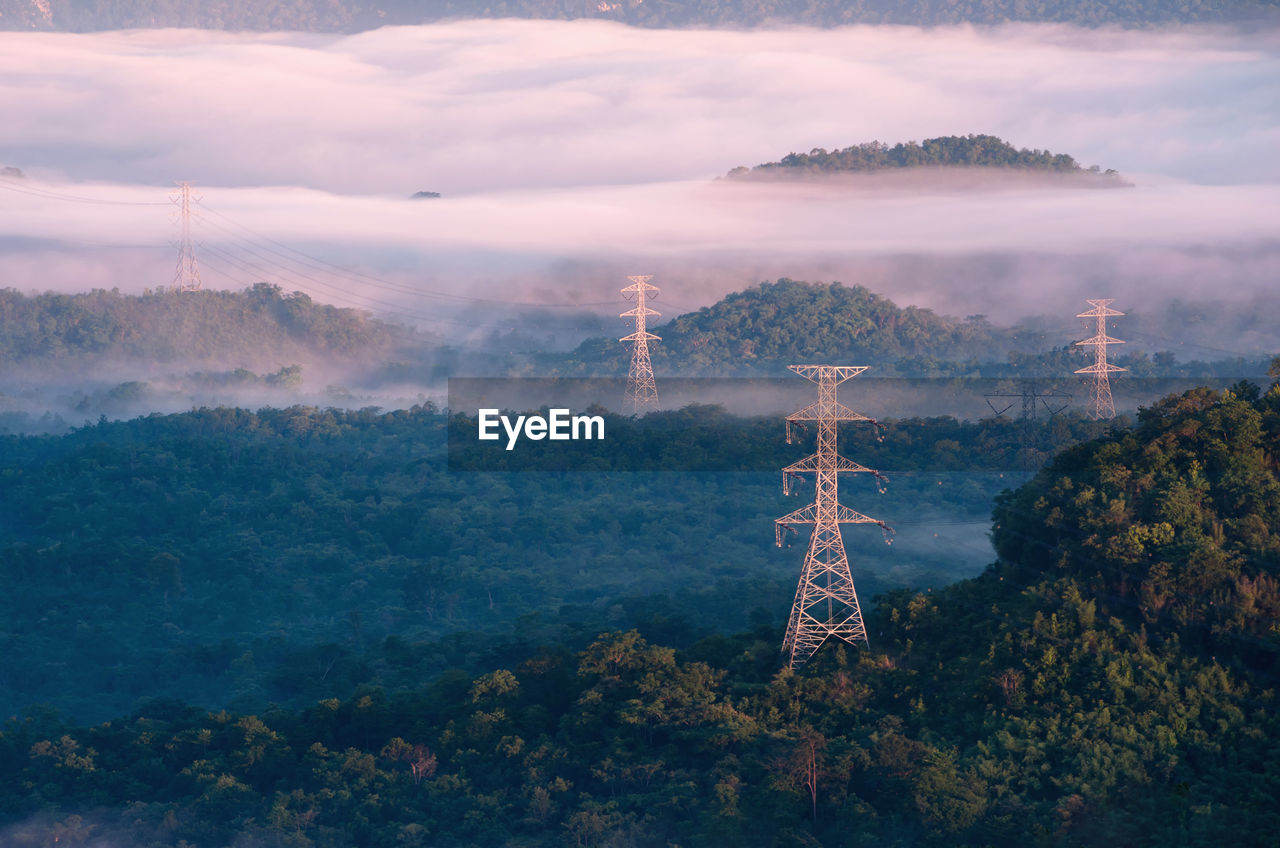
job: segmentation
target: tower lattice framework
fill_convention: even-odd
[[[1015,405],[1016,400],[1012,400],[997,409],[998,400],[1009,398],[1021,400],[1021,411],[1018,417],[1021,455],[1024,470],[1031,470],[1037,418],[1038,401],[1051,417],[1064,411],[1072,399],[1072,395],[1054,388],[1041,388],[1036,378],[1024,378],[1020,380],[1016,391],[999,390],[983,394],[988,404],[997,417],[1003,415]]]
[[[837,502],[839,473],[868,473],[883,481],[883,475],[837,454],[837,425],[841,421],[877,422],[839,403],[836,386],[866,370],[866,366],[790,365],[788,369],[818,384],[818,401],[787,417],[787,439],[790,444],[793,425],[802,422],[817,422],[817,453],[783,468],[783,492],[789,494],[793,477],[812,472],[816,478],[816,501],[775,521],[776,543],[780,548],[795,525],[812,524],[813,528],[782,648],[792,669],[802,666],[831,637],[853,644],[869,644],[840,529],[841,524],[878,524],[887,534],[892,532],[884,522],[862,514]]]
[[[178,256],[172,288],[183,292],[200,290],[202,285],[191,234],[192,201],[191,184],[187,182],[178,182],[179,194],[171,199],[178,207],[178,215],[181,233],[178,248]]]
[[[1096,360],[1093,365],[1079,369],[1075,373],[1090,376],[1091,416],[1094,420],[1110,419],[1116,415],[1110,384],[1110,374],[1128,370],[1108,362],[1107,348],[1108,344],[1123,344],[1124,341],[1107,336],[1106,318],[1125,315],[1108,307],[1114,299],[1091,299],[1086,301],[1095,307],[1089,311],[1078,314],[1077,318],[1096,318],[1095,336],[1075,343],[1081,346],[1093,346]]]
[[[649,309],[645,302],[650,292],[655,296],[660,292],[659,288],[648,283],[652,276],[628,276],[632,284],[620,290],[627,300],[635,299],[636,307],[620,314],[620,318],[635,318],[635,332],[621,338],[621,342],[633,342],[632,354],[624,399],[624,407],[629,406],[631,412],[636,413],[658,408],[658,394],[648,346],[650,341],[659,341],[659,337],[647,331],[646,324],[648,316],[660,316],[659,312]]]

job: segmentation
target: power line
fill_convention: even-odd
[[[560,303],[508,300],[461,295],[452,292],[415,287],[335,264],[264,235],[203,203],[199,203],[200,210],[217,217],[248,234],[250,238],[244,240],[289,261],[320,271],[400,294],[439,299],[461,304],[475,304],[534,309],[559,309],[578,310],[611,305],[605,301]],[[169,204],[159,202],[128,201],[97,198],[55,191],[31,185],[18,185],[8,178],[0,179],[0,188],[39,198],[87,204],[122,206],[164,206]],[[476,327],[492,327],[493,325],[432,317],[423,320],[442,321]],[[206,221],[211,226],[231,236],[231,230]],[[175,287],[184,288],[186,284],[178,283]],[[517,329],[511,326],[500,329]]]
[[[1142,339],[1154,340],[1168,342],[1178,346],[1228,354],[1244,359],[1264,357],[1269,354],[1263,353],[1246,353],[1209,346],[1133,330],[1127,334]]]
[[[421,297],[445,299],[463,303],[557,309],[578,309],[587,307],[611,305],[611,302],[557,303],[515,301],[467,296],[449,292],[414,287],[337,265],[263,235],[217,211],[201,206],[206,210],[236,227],[252,235],[256,241],[279,247],[308,261],[292,260],[313,268],[357,279],[371,285],[392,291]],[[271,252],[288,259],[278,251]]]
[[[63,193],[37,187],[33,185],[17,185],[12,178],[0,178],[0,188],[41,198],[89,204],[127,206],[168,206],[168,203],[158,202],[126,201],[102,199]]]
[[[290,279],[284,279],[291,287],[296,287],[311,296],[334,300],[352,307],[363,309],[378,307],[384,312],[418,321],[432,323],[447,323],[476,328],[515,331],[520,328],[514,326],[480,323],[438,316],[430,316],[405,310],[399,306],[359,295],[354,295],[364,301],[352,299],[351,293],[344,289],[278,263],[249,248],[240,248],[272,268],[246,261],[223,249],[212,245],[205,245],[204,249],[221,257],[225,261],[236,266],[241,270],[262,277],[296,277],[306,280],[309,285]],[[231,276],[221,271],[224,276]]]

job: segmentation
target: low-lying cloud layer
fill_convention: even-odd
[[[939,29],[871,28],[734,32],[637,30],[601,22],[474,21],[337,36],[293,34],[244,35],[176,30],[92,34],[0,34],[0,160],[29,174],[0,194],[0,283],[23,289],[156,286],[171,282],[175,228],[168,210],[163,205],[173,179],[196,180],[205,199],[196,226],[207,285],[235,288],[264,278],[328,301],[427,319],[482,323],[486,298],[596,304],[614,299],[618,273],[654,270],[668,276],[668,303],[684,309],[778,274],[861,282],[907,302],[1006,317],[1073,307],[1084,292],[1146,299],[1257,292],[1277,277],[1276,222],[1280,215],[1280,34],[1191,29],[1147,33],[1088,31],[1056,26]],[[1087,190],[1045,185],[889,187],[871,182],[748,185],[711,180],[736,165],[772,160],[792,150],[985,132],[1123,171],[1133,188]],[[441,191],[439,200],[408,201],[417,190]]]
[[[405,194],[424,188],[455,194],[539,187],[642,183],[704,177],[812,147],[989,131],[1023,145],[1070,152],[1089,164],[1205,182],[1275,181],[1280,175],[1273,153],[1279,144],[1280,35],[1191,30],[1149,33],[1084,31],[1052,25],[926,30],[882,27],[769,31],[649,31],[600,22],[469,21],[434,26],[390,28],[344,37],[296,34],[253,35],[174,30],[76,34],[0,34],[0,78],[5,79],[0,150],[18,166],[84,179],[161,184],[180,178],[215,185],[301,185],[340,192]]]

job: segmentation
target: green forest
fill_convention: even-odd
[[[141,360],[155,362],[208,363],[223,366],[237,356],[245,368],[277,367],[284,363],[338,357],[377,362],[379,357],[390,358],[403,347],[420,347],[429,340],[410,330],[385,323],[363,311],[318,303],[302,292],[285,293],[278,285],[259,283],[243,291],[204,290],[192,292],[158,290],[135,296],[101,289],[79,294],[47,293],[27,295],[12,289],[0,289],[0,367],[11,374],[34,364],[79,368],[98,362]]]
[[[962,23],[995,24],[1011,21],[1039,21],[1069,23],[1091,27],[1113,25],[1137,27],[1164,24],[1275,20],[1275,0],[1135,0],[1121,3],[1114,0],[929,0],[908,5],[877,0],[828,0],[800,3],[789,0],[695,0],[679,3],[626,0],[584,3],[561,0],[385,0],[375,3],[364,0],[270,0],[258,3],[182,2],[175,0],[131,0],[107,4],[93,0],[65,0],[48,4],[46,13],[31,0],[0,0],[0,29],[85,31],[145,27],[195,27],[232,30],[360,31],[388,25],[408,25],[463,18],[602,19],[649,27],[719,26],[730,27],[793,24],[827,27],[854,24],[942,25]]]
[[[363,367],[365,380],[422,378],[457,373],[460,353],[433,336],[384,322],[363,311],[320,304],[301,292],[285,293],[279,286],[263,282],[242,291],[152,292],[137,296],[102,290],[79,294],[23,294],[12,289],[0,290],[0,366],[12,377],[37,366],[78,371],[106,362],[163,362],[220,369],[190,374],[197,381],[248,379],[227,367],[270,372],[293,363],[329,362]],[[903,307],[860,286],[803,282],[783,279],[731,294],[711,306],[672,319],[659,328],[664,342],[653,349],[655,367],[668,374],[784,375],[786,363],[815,356],[897,366],[902,374],[934,361],[935,369],[952,366],[943,360],[976,361],[980,356],[1003,358],[1007,350],[1043,351],[1042,334],[995,327],[979,315],[961,322],[918,307]],[[467,368],[523,375],[607,375],[625,371],[627,359],[616,338],[597,338],[586,341],[570,354],[509,352],[487,358],[467,350]]]
[[[736,626],[700,632],[704,617],[673,620],[678,604],[630,602],[604,608],[605,620],[573,608],[558,630],[536,615],[503,637],[460,637],[455,655],[504,643],[487,667],[454,656],[447,671],[432,667],[448,643],[379,635],[371,616],[350,620],[349,652],[363,640],[365,671],[307,704],[218,709],[153,698],[107,722],[82,723],[39,708],[10,719],[0,736],[0,811],[5,845],[89,844],[114,839],[147,846],[618,845],[1271,845],[1280,822],[1276,680],[1280,627],[1280,386],[1240,383],[1228,391],[1188,390],[1065,446],[1031,479],[996,496],[990,529],[998,558],[977,576],[943,585],[866,593],[870,649],[829,645],[799,673],[779,668],[780,621],[763,606]],[[28,512],[11,520],[5,582],[50,580],[48,610],[71,605],[77,581],[109,595],[116,579],[157,610],[188,595],[221,595],[228,604],[251,605],[288,558],[253,560],[273,524],[309,520],[335,537],[388,546],[403,571],[423,561],[422,506],[409,504],[431,450],[420,430],[447,424],[429,410],[347,416],[291,410],[257,416],[226,410],[102,425],[62,437],[11,439],[4,477]],[[592,549],[588,525],[616,521],[601,535],[625,572],[656,552],[656,571],[685,571],[706,589],[683,614],[743,603],[742,587],[716,583],[741,552],[716,538],[770,522],[778,503],[743,504],[751,485],[730,474],[731,492],[673,476],[647,495],[626,475],[523,475],[486,479],[484,501],[448,491],[432,509],[431,535],[454,532],[452,561],[467,564],[457,545],[496,554],[477,517],[489,510],[508,535],[555,552],[556,531],[538,524],[557,507],[504,506],[507,490],[554,485],[572,489],[573,560],[603,571],[608,553]],[[107,552],[94,505],[111,498],[141,502],[114,522],[154,521],[146,536],[164,540],[164,550]],[[238,539],[232,558],[251,568],[246,582],[215,583],[183,542]],[[877,460],[936,465],[943,440],[927,435],[907,451],[889,435]],[[339,666],[332,652],[290,662],[300,678]],[[208,624],[227,613],[208,600],[172,626]],[[69,628],[88,652],[104,641],[88,617]],[[245,530],[237,492],[255,491],[253,513],[271,518]],[[680,537],[679,510],[697,512],[697,536]],[[385,501],[401,501],[400,526],[379,523]],[[373,481],[382,448],[403,468]],[[958,426],[956,444],[976,444],[984,431]],[[202,435],[199,456],[182,448],[184,433]],[[302,557],[321,579],[330,566],[318,556]],[[455,527],[449,506],[466,506],[471,520]],[[646,500],[644,512],[627,512],[619,499]],[[232,522],[216,534],[193,522]],[[9,642],[8,658],[33,651]],[[245,674],[256,656],[232,661]]]
[[[556,630],[563,609],[579,606],[592,626],[636,625],[647,616],[688,617],[704,632],[741,629],[753,607],[785,608],[801,552],[774,549],[772,520],[800,503],[782,496],[780,469],[813,447],[787,444],[781,420],[735,417],[712,407],[651,414],[642,425],[610,414],[605,445],[651,442],[662,450],[641,466],[620,447],[560,473],[538,471],[537,453],[515,465],[467,463],[447,451],[448,417],[426,406],[387,413],[294,407],[262,410],[211,409],[89,425],[65,435],[0,437],[0,687],[0,715],[40,701],[80,718],[103,719],[132,709],[141,698],[163,695],[215,706],[299,705],[346,692],[354,683],[424,674],[484,660],[438,644],[476,630],[495,640],[535,626]],[[861,585],[872,594],[892,587],[940,585],[979,570],[992,555],[983,534],[996,495],[1019,477],[1026,462],[1019,425],[1003,418],[972,422],[935,418],[884,421],[884,431],[848,429],[843,449],[890,476],[882,494],[871,481],[849,482],[845,496],[898,527],[892,547],[874,529],[857,538]],[[1038,431],[1034,460],[1101,431],[1097,423],[1063,415]],[[425,654],[385,653],[386,638],[409,639]]]
[[[860,285],[808,282],[782,278],[729,294],[714,304],[649,327],[662,340],[649,346],[657,374],[697,377],[788,377],[787,364],[816,361],[847,362],[874,366],[878,377],[1001,379],[1022,376],[1066,376],[1089,361],[1083,349],[1072,344],[1056,347],[1043,330],[1017,325],[1008,328],[992,324],[984,314],[955,319],[921,307],[901,305]],[[1259,378],[1266,373],[1268,358],[1181,362],[1169,351],[1148,352],[1137,348],[1115,355],[1115,361],[1137,378]],[[625,374],[628,364],[616,336],[587,339],[571,352],[535,354],[527,364],[513,366],[509,373],[522,375],[599,376]],[[662,311],[661,296],[650,305]]]
[[[905,416],[841,428],[841,451],[888,478],[845,480],[840,499],[892,528],[848,527],[845,536],[868,623],[870,649],[831,644],[799,672],[784,669],[778,652],[804,543],[774,547],[773,520],[804,502],[782,494],[780,469],[814,449],[810,430],[789,444],[778,415],[738,415],[707,401],[634,418],[597,406],[611,439],[566,452],[535,442],[514,453],[473,439],[477,421],[460,408],[207,407],[0,438],[0,780],[0,844],[222,848],[337,846],[1006,845],[1267,845],[1276,824],[1276,653],[1280,638],[1280,389],[1264,362],[1179,363],[1170,353],[1121,356],[1129,380],[1204,377],[1210,384],[1146,402],[1135,417],[1093,422],[1076,406],[1033,420]],[[740,383],[775,392],[790,361],[867,361],[892,379],[851,385],[846,402],[883,404],[876,392],[919,392],[922,382],[969,396],[1079,367],[1077,349],[1047,346],[1043,333],[898,305],[861,287],[778,279],[658,325],[657,372],[767,378]],[[158,355],[183,337],[211,360],[258,335],[274,357],[296,354],[364,362],[370,373],[449,371],[425,337],[264,284],[242,292],[1,296],[12,367]],[[626,362],[615,338],[489,364],[505,374],[611,375]],[[295,384],[303,368],[192,371],[183,379],[239,389]],[[137,381],[111,388],[120,404],[149,390]],[[182,326],[148,338],[129,329],[148,321]]]
[[[0,180],[12,193],[0,254],[0,848],[1277,848],[1280,844],[1280,341],[1273,180],[1278,0],[0,0],[4,104]],[[182,285],[144,288],[164,260],[162,208],[173,212]],[[151,185],[186,175],[169,207]]]
[[[890,145],[875,141],[832,151],[816,148],[807,153],[791,153],[780,160],[751,167],[739,166],[726,175],[732,179],[753,179],[852,173],[866,173],[897,169],[924,168],[995,168],[1045,172],[1090,178],[1094,183],[1117,186],[1126,185],[1115,170],[1102,171],[1098,166],[1083,167],[1067,154],[1054,154],[1046,150],[1019,149],[996,136],[971,134],[966,136],[947,136]]]
[[[1038,336],[1024,341],[1016,332],[994,327],[979,315],[961,322],[918,307],[903,307],[858,285],[809,283],[785,278],[730,294],[718,302],[651,328],[662,340],[650,347],[656,371],[694,376],[780,376],[788,374],[786,364],[819,358],[895,367],[885,373],[916,373],[933,363],[937,374],[955,370],[954,361],[973,363],[980,356],[1042,341]],[[578,375],[625,373],[628,361],[619,355],[617,338],[596,338],[585,341],[570,354],[543,354],[538,360],[539,372]],[[660,296],[652,305],[662,309]]]
[[[321,389],[316,373],[338,374],[353,387],[439,383],[447,376],[614,376],[625,374],[628,359],[616,336],[588,338],[568,353],[528,350],[533,340],[494,335],[479,345],[464,346],[374,317],[365,311],[331,306],[267,282],[239,291],[155,291],[136,296],[102,289],[80,294],[24,294],[12,289],[0,289],[0,374],[13,386],[55,374],[80,379],[100,373],[117,377],[99,387],[83,386],[72,410],[117,416],[138,406],[132,401],[261,387]],[[998,379],[1023,375],[1068,375],[1087,360],[1076,346],[1056,347],[1041,328],[997,326],[981,314],[958,319],[915,306],[902,306],[861,286],[781,279],[729,294],[710,306],[675,316],[653,328],[663,341],[652,346],[653,364],[663,376],[789,377],[786,364],[818,359],[875,365],[877,376]],[[1222,359],[1214,362],[1180,362],[1168,351],[1151,354],[1136,346],[1116,359],[1134,377],[1260,377],[1267,360]],[[1196,310],[1195,304],[1184,304],[1157,319],[1168,323]],[[598,318],[583,311],[583,326],[598,327]],[[331,402],[341,400],[342,386],[335,386]]]
[[[382,320],[365,311],[318,303],[302,292],[287,293],[277,285],[262,282],[240,291],[151,289],[139,295],[101,289],[75,294],[21,292],[0,288],[0,432],[63,432],[101,417],[124,418],[155,411],[238,404],[285,406],[302,402],[361,407],[362,399],[384,386],[396,386],[396,394],[381,393],[381,402],[397,401],[402,405],[427,400],[425,391],[459,369],[464,352],[433,334]],[[464,358],[481,370],[511,367],[510,345],[495,344],[496,354],[468,352]]]

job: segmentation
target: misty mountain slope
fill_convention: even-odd
[[[1017,340],[1012,332],[995,328],[980,316],[958,321],[914,306],[903,307],[860,286],[802,282],[784,278],[727,296],[713,305],[652,328],[663,340],[650,346],[655,369],[670,374],[730,376],[786,374],[786,364],[819,361],[883,364],[902,360],[971,359],[979,354],[998,355]],[[543,357],[544,365],[564,374],[625,374],[627,364],[616,339],[589,339],[565,357]]]
[[[662,339],[649,346],[658,377],[786,376],[789,363],[818,362],[871,365],[884,377],[1004,378],[1022,376],[1071,378],[1071,373],[1091,362],[1085,350],[1066,339],[1088,335],[1078,322],[1040,318],[1010,326],[993,325],[983,314],[960,319],[915,306],[903,306],[860,285],[806,282],[784,278],[728,295],[714,304],[648,328]],[[1112,359],[1128,371],[1124,378],[1172,378],[1204,381],[1222,387],[1241,378],[1256,379],[1265,375],[1270,356],[1243,356],[1227,351],[1190,345],[1185,360],[1166,349],[1178,339],[1136,332],[1127,346]],[[629,348],[613,337],[587,339],[571,352],[537,354],[524,372],[552,376],[621,376],[629,369]],[[1157,330],[1191,321],[1202,307],[1196,304],[1180,304],[1142,323]],[[1132,381],[1136,402],[1145,404],[1181,387]],[[1219,315],[1226,327],[1241,328],[1258,324],[1254,310]],[[661,296],[650,305],[662,312]]]
[[[376,3],[365,0],[280,0],[251,4],[174,0],[124,0],[110,4],[91,0],[0,0],[0,26],[6,29],[85,31],[129,28],[184,27],[235,30],[361,31],[388,25],[404,25],[463,18],[603,19],[650,27],[707,26],[756,26],[765,24],[794,23],[826,27],[853,24],[939,25],[961,23],[995,24],[1010,21],[1053,21],[1091,26],[1210,22],[1249,20],[1273,15],[1277,5],[1269,0],[1137,0],[1128,3],[1109,0],[931,0],[914,4],[887,3],[882,0],[827,0],[802,4],[792,0],[695,0],[679,3],[627,0],[580,3],[561,0],[437,0],[391,0]]]
[[[0,806],[0,840],[24,847],[109,837],[126,844],[165,846],[283,845],[760,846],[910,845],[931,848],[1010,846],[1273,846],[1280,823],[1280,706],[1276,691],[1277,454],[1280,444],[1280,388],[1239,387],[1238,394],[1198,391],[1165,400],[1136,427],[1073,448],[1003,502],[993,529],[1003,558],[976,578],[925,591],[899,591],[864,605],[870,645],[827,644],[800,670],[780,668],[781,629],[755,614],[752,631],[688,641],[612,629],[546,643],[525,631],[481,674],[453,671],[397,692],[371,686],[295,709],[270,708],[257,716],[207,712],[164,701],[144,703],[131,717],[77,728],[46,714],[11,722],[0,737],[0,780],[13,789]],[[429,663],[440,644],[389,638],[367,651],[372,665]],[[295,673],[317,675],[327,656],[321,653]]]
[[[29,376],[35,368],[80,373],[111,368],[117,363],[146,363],[271,370],[291,362],[307,364],[380,361],[404,347],[425,347],[429,338],[378,320],[363,311],[318,304],[302,293],[286,294],[277,286],[261,283],[241,292],[206,290],[191,292],[164,291],[137,296],[102,290],[70,295],[47,293],[27,296],[13,289],[0,290],[0,373]]]
[[[1075,177],[1079,184],[1114,187],[1126,185],[1114,170],[1102,171],[1097,165],[1085,169],[1070,155],[1052,153],[1046,150],[1018,148],[995,136],[970,134],[966,136],[946,136],[891,145],[874,141],[831,151],[816,147],[808,153],[791,153],[779,160],[750,167],[738,166],[726,175],[733,179],[772,179],[805,177],[846,173],[866,173],[923,168],[997,169],[1020,172],[1034,172]]]
[[[506,630],[527,614],[552,615],[565,604],[596,606],[627,595],[683,593],[697,599],[699,627],[745,627],[744,613],[759,603],[785,608],[802,551],[775,549],[772,519],[798,504],[783,497],[775,469],[805,454],[806,447],[786,444],[780,420],[742,419],[708,410],[662,413],[655,418],[666,469],[694,468],[710,444],[730,457],[762,458],[739,473],[489,473],[461,471],[445,451],[447,417],[422,407],[386,413],[295,408],[251,411],[224,408],[101,423],[60,436],[0,437],[0,676],[0,716],[43,701],[79,715],[101,718],[130,709],[140,696],[171,696],[207,705],[313,702],[385,675],[354,657],[386,637],[442,638],[460,630]],[[859,587],[869,598],[892,587],[942,584],[983,567],[992,555],[980,529],[1008,475],[973,468],[960,446],[1004,469],[1015,466],[1018,437],[1009,421],[960,422],[938,418],[895,423],[855,455],[895,475],[882,494],[868,481],[849,482],[846,494],[891,523],[906,519],[894,545],[886,545],[877,527],[856,535]],[[1091,422],[1077,422],[1044,435],[1058,447],[1090,434]],[[624,456],[592,468],[633,468]],[[723,596],[712,586],[734,583],[740,592]]]

